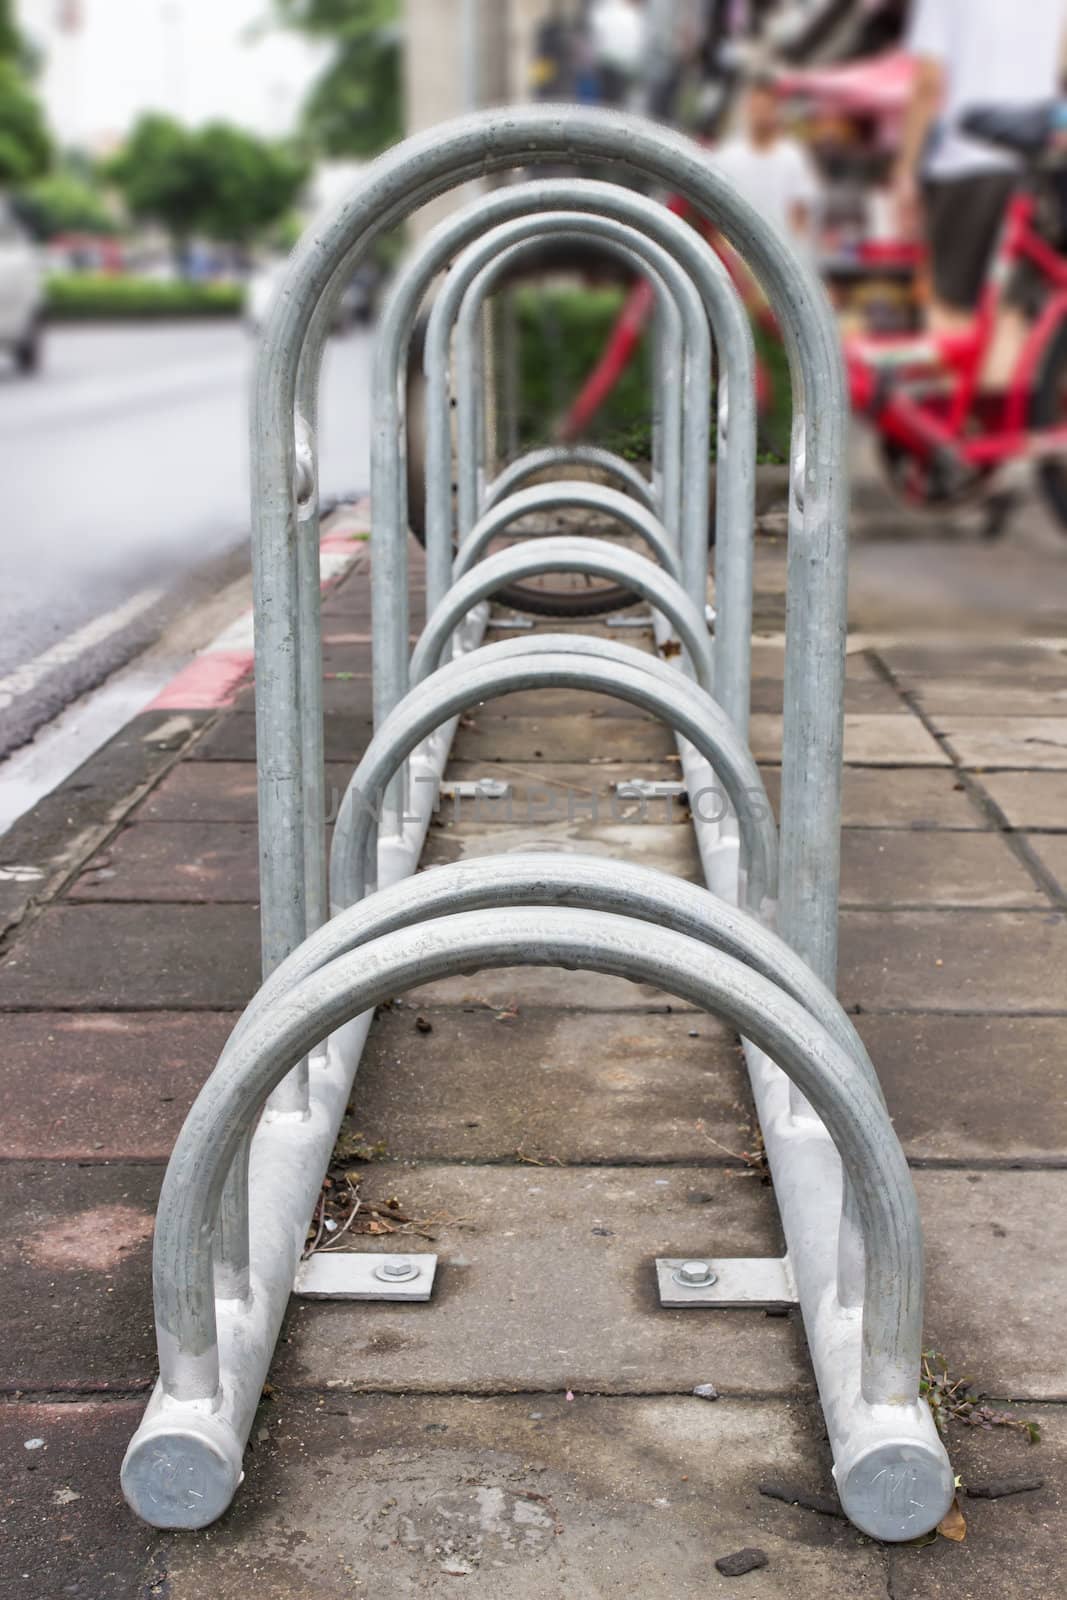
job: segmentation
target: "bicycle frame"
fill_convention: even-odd
[[[1030,403],[1041,360],[1059,324],[1067,318],[1067,262],[1036,229],[1037,196],[1023,188],[1010,201],[976,316],[970,328],[949,334],[857,335],[844,340],[851,406],[910,457],[924,464],[939,458],[977,473],[987,472],[1009,460],[1067,452],[1067,425],[1033,430],[1029,424]],[[569,411],[559,432],[564,441],[580,437],[623,373],[639,344],[652,306],[651,288],[641,279],[630,293],[605,352]],[[1024,263],[1037,270],[1048,293],[1040,314],[1025,341],[1005,389],[984,391],[980,380],[995,337],[998,318],[1013,272]],[[725,249],[720,254],[756,320],[767,327],[768,308],[751,294],[751,284]],[[770,403],[770,376],[759,362],[756,376],[761,410]],[[685,216],[686,204],[674,196],[668,208]]]
[[[1057,326],[1067,315],[1067,263],[1033,226],[1038,201],[1025,189],[1011,199],[973,326],[961,332],[920,335],[857,336],[846,341],[846,359],[853,409],[866,415],[885,437],[925,462],[940,452],[977,471],[991,469],[1012,458],[1067,451],[1067,426],[1035,430],[1029,427],[1030,400],[1041,359]],[[1049,292],[1042,311],[1027,337],[1005,389],[984,391],[980,383],[1008,285],[1015,270],[1024,263],[1035,269]]]

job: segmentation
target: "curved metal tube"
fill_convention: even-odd
[[[600,577],[623,583],[668,617],[688,653],[697,683],[709,690],[712,680],[711,648],[705,620],[676,581],[642,555],[597,540],[551,536],[532,540],[489,556],[456,581],[426,623],[411,657],[411,679],[417,683],[434,670],[453,630],[474,605],[514,581],[552,572],[570,572]]]
[[[372,542],[377,551],[373,563],[373,690],[375,723],[380,722],[407,688],[407,489],[404,456],[404,385],[400,382],[418,308],[435,274],[497,218],[506,220],[566,204],[629,214],[638,202],[644,207],[643,226],[657,238],[679,226],[677,219],[641,196],[626,197],[611,184],[553,181],[525,184],[483,198],[435,228],[397,277],[380,314],[373,366],[374,411],[371,456]],[[307,540],[297,547],[305,609],[314,605],[314,622],[297,634],[309,640],[299,682],[304,713],[317,727],[322,715],[317,576],[317,537],[310,553]],[[427,396],[427,488],[441,471],[447,504],[451,497],[451,433],[446,357],[429,372]],[[314,314],[299,370],[300,408],[314,414],[323,345],[351,268],[352,261],[338,268]],[[431,607],[450,582],[451,540],[435,523],[442,502],[427,492],[427,594]],[[324,834],[316,813],[304,830],[305,856],[322,856]],[[713,270],[701,259],[704,272],[719,273],[718,294],[731,297],[746,329],[748,325],[724,268],[712,256]],[[387,802],[387,812],[399,817],[403,808],[402,786],[398,784]],[[261,856],[261,885],[278,868]],[[322,755],[304,762],[318,772]],[[312,566],[316,588],[311,598]]]
[[[776,231],[715,172],[698,146],[640,119],[578,107],[537,106],[475,114],[407,141],[368,166],[357,189],[297,246],[265,330],[257,361],[251,433],[254,470],[253,536],[259,678],[260,824],[265,840],[261,901],[266,964],[270,967],[299,942],[304,930],[303,845],[305,831],[299,654],[307,641],[293,635],[297,592],[294,416],[299,358],[316,306],[377,238],[433,196],[499,168],[557,160],[607,160],[684,196],[739,249],[759,278],[783,331],[794,376],[794,464],[797,483],[790,518],[791,613],[786,646],[786,698],[796,709],[783,732],[783,931],[827,979],[835,967],[844,655],[847,394],[832,315],[821,285]],[[374,559],[373,584],[383,609],[405,593],[401,549],[394,542]]]
[[[530,452],[507,465],[486,488],[483,509],[488,510],[521,487],[531,478],[550,471],[555,476],[574,470],[593,470],[614,477],[637,501],[654,513],[659,507],[653,484],[630,462],[613,452],[591,444],[577,444],[544,447]]]
[[[325,227],[297,248],[259,349],[253,416],[253,563],[260,622],[258,718],[264,836],[286,843],[261,855],[262,940],[266,970],[299,939],[299,924],[306,922],[306,886],[294,871],[295,853],[316,825],[306,819],[306,756],[296,733],[302,713],[316,722],[322,713],[318,660],[317,593],[301,614],[295,604],[301,582],[310,595],[310,567],[318,558],[295,524],[293,409],[313,418],[323,348],[333,312],[350,274],[374,239],[425,200],[482,171],[565,156],[570,149],[593,158],[605,155],[678,189],[720,221],[743,251],[745,230],[764,226],[744,204],[736,220],[737,198],[689,155],[688,171],[677,164],[687,146],[632,118],[543,107],[499,127],[488,114],[446,127],[440,148],[427,136],[394,151],[366,173],[366,185],[335,210]],[[380,715],[404,692],[407,670],[396,641],[406,639],[405,489],[399,443],[404,408],[396,386],[380,393],[371,465],[378,549],[373,581],[379,596],[374,646]],[[768,292],[782,315],[795,297],[799,309],[822,318],[826,328],[790,333],[807,389],[821,376],[830,317],[812,281],[793,283],[790,252],[763,229],[761,248],[770,252]],[[494,219],[534,208],[533,200],[512,190],[488,197],[433,235],[443,259]],[[754,448],[740,422],[743,408],[753,414],[753,396],[743,381],[734,400],[734,442],[729,479],[744,491],[744,465],[735,458],[741,431],[752,500]],[[750,517],[725,516],[727,494],[720,494],[718,553],[725,558],[729,529],[749,531]],[[715,331],[720,353],[734,372],[742,367],[728,345],[733,323]],[[753,358],[748,323],[735,305],[737,348]],[[833,538],[844,536],[843,493],[836,491]],[[739,658],[726,683],[730,697],[741,674],[747,684],[747,658]],[[677,253],[700,244],[684,226]],[[805,835],[810,807],[798,806],[798,829]],[[829,440],[829,455],[840,453],[840,428]],[[399,368],[382,351],[382,362],[391,375]],[[389,606],[397,617],[397,629],[390,629]],[[457,227],[451,244],[445,237],[447,226]],[[568,201],[574,206],[574,184],[568,184]],[[844,385],[836,371],[838,401]]]
[[[560,634],[539,633],[528,637],[501,640],[482,646],[438,670],[429,681],[435,684],[451,681],[462,667],[555,654],[585,657],[602,663],[608,659],[648,674],[672,693],[679,685],[678,670],[657,657],[619,641],[576,633]],[[248,1152],[246,1147],[235,1162],[222,1203],[217,1258],[218,1286],[231,1298],[241,1299],[247,1293],[248,1237],[247,1184]],[[767,799],[750,796],[750,803],[773,821]],[[274,994],[273,975],[265,981],[252,1005],[265,993]],[[288,969],[289,963],[309,948],[307,940],[276,972]],[[849,1206],[850,1235],[855,1233]],[[701,795],[697,792],[692,798],[699,803]],[[374,897],[377,902],[383,891],[379,890]]]
[[[605,249],[627,263],[651,284],[655,298],[654,340],[656,357],[651,374],[652,487],[662,520],[679,544],[683,525],[683,442],[685,423],[683,388],[689,380],[682,306],[692,293],[692,283],[681,274],[687,289],[676,284],[677,266],[670,254],[631,227],[611,220],[618,242],[605,242]],[[477,338],[481,330],[485,301],[497,282],[496,257],[470,285],[455,322],[455,342],[458,530],[460,544],[485,507],[485,384],[478,381]],[[552,240],[573,239],[588,243],[586,214],[561,211],[561,231]],[[648,252],[633,251],[623,240],[645,237],[657,253],[657,264],[666,262],[666,271],[653,270]],[[503,254],[510,267],[535,244],[529,239],[512,246]],[[703,426],[710,441],[710,412]]]
[[[861,1039],[841,1005],[800,958],[761,921],[698,886],[656,870],[614,858],[610,863],[590,856],[510,853],[503,857],[478,858],[432,868],[346,906],[309,938],[268,978],[240,1017],[220,1057],[220,1066],[255,1019],[287,991],[336,958],[385,933],[457,911],[520,905],[569,905],[632,917],[664,926],[705,942],[760,972],[803,1005],[854,1060],[882,1097],[881,1085]],[[245,1181],[239,1189],[228,1179],[222,1200],[216,1247],[216,1276],[233,1299],[247,1296],[250,1254],[247,1194],[247,1149],[241,1148],[232,1169]]]
[[[384,785],[413,748],[439,724],[482,701],[529,688],[578,688],[618,698],[641,707],[668,723],[690,741],[718,775],[738,817],[747,879],[743,898],[752,912],[768,922],[773,916],[777,876],[777,834],[764,786],[751,754],[714,700],[679,673],[674,684],[618,661],[561,653],[485,663],[456,661],[411,691],[373,738],[348,784],[340,807],[331,850],[330,879],[332,904],[335,911],[360,899],[376,881],[376,804]]]
[[[696,285],[670,253],[652,237],[646,207],[622,207],[641,214],[645,224],[641,230],[612,216],[576,210],[567,202],[555,213],[523,217],[494,229],[474,242],[457,262],[431,314],[423,370],[446,369],[453,322],[456,330],[456,360],[458,528],[461,545],[477,517],[480,454],[484,438],[480,377],[476,359],[480,310],[499,279],[542,238],[593,240],[646,273],[656,290],[664,346],[665,368],[656,372],[655,385],[664,387],[652,414],[661,413],[663,458],[663,520],[684,546],[699,539],[700,560],[691,552],[686,564],[687,578],[699,569],[702,605],[707,581],[708,507],[707,468],[710,438],[711,344],[706,311]],[[439,496],[444,484],[439,462],[431,478],[428,453],[427,488]],[[699,466],[704,482],[695,477]]]
[[[182,1129],[164,1180],[157,1217],[154,1274],[161,1367],[161,1402],[132,1444],[124,1465],[124,1487],[135,1508],[152,1518],[160,1507],[145,1504],[150,1460],[166,1455],[171,1437],[184,1454],[199,1431],[207,1435],[224,1506],[236,1485],[242,1441],[233,1439],[224,1461],[213,1409],[224,1419],[212,1278],[211,1243],[223,1181],[240,1141],[267,1096],[296,1060],[344,1022],[411,986],[464,972],[522,964],[581,967],[655,985],[732,1023],[782,1068],[817,1109],[857,1190],[864,1232],[866,1275],[860,1382],[862,1405],[882,1409],[889,1438],[916,1422],[923,1290],[919,1214],[907,1164],[878,1096],[852,1059],[806,1010],[766,978],[720,952],[665,928],[569,908],[468,911],[385,935],[303,980],[259,1016],[203,1087]],[[910,1440],[904,1458],[932,1477],[944,1459],[925,1462]],[[222,1507],[215,1503],[200,1511],[200,1522],[212,1520]]]
[[[630,917],[671,929],[715,948],[757,971],[802,1005],[853,1059],[881,1096],[881,1085],[864,1043],[838,1000],[779,936],[750,913],[673,874],[622,859],[568,853],[510,852],[502,856],[477,857],[429,868],[342,909],[301,945],[266,981],[243,1012],[219,1058],[224,1059],[255,1020],[288,991],[333,960],[386,933],[460,911],[530,905],[569,906]]]
[[[720,357],[716,521],[716,586],[718,606],[729,613],[716,632],[716,657],[724,702],[737,726],[747,730],[750,690],[750,657],[756,429],[755,351],[747,313],[724,265],[686,223],[641,195],[615,190],[615,203],[596,208],[635,228],[647,229],[676,258],[701,296]],[[704,464],[707,454],[701,419],[686,412],[685,461],[700,464],[686,473],[685,536],[686,589],[694,596],[707,582],[707,485]],[[435,421],[437,461],[433,483],[442,490],[451,486],[451,434],[447,412],[447,339],[438,366],[443,392],[427,396],[428,411]],[[589,191],[605,186],[578,182],[565,187],[560,208],[580,209]],[[468,293],[469,314],[472,319],[486,287],[475,284]],[[665,485],[662,507],[664,521],[670,526],[673,500]],[[459,385],[465,382],[465,366],[459,362]],[[463,392],[457,398],[462,413]]]
[[[681,570],[679,558],[660,520],[630,496],[599,484],[562,480],[551,484],[537,485],[514,493],[487,511],[471,530],[457,553],[453,567],[453,582],[465,575],[481,558],[488,545],[513,522],[524,516],[537,513],[545,514],[560,510],[582,510],[608,517],[621,523],[644,540],[666,572],[680,584]]]

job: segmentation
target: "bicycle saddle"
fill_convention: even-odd
[[[1045,150],[1056,122],[1060,102],[1047,101],[1039,104],[1018,108],[986,106],[973,108],[960,118],[960,129],[968,135],[1016,154],[1028,157],[1038,156]]]

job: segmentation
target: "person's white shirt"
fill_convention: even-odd
[[[1053,98],[1058,92],[1062,48],[1067,17],[1067,0],[914,0],[905,48],[913,55],[931,59],[940,64],[945,78],[945,99],[938,125],[922,167],[924,177],[945,180],[1010,169],[1018,163],[1010,154],[963,135],[957,126],[963,113],[981,106],[1026,107]]]
[[[819,181],[809,155],[797,141],[781,134],[766,146],[756,146],[747,135],[742,134],[724,141],[712,154],[712,164],[751,204],[791,242],[805,244],[811,242],[796,232],[793,219],[801,206],[810,214],[817,204],[820,193]]]
[[[592,9],[589,21],[590,41],[594,58],[597,62],[629,76],[636,74],[641,64],[645,48],[645,19],[643,9],[627,0],[597,0]]]

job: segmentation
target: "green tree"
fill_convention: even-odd
[[[402,135],[401,42],[397,0],[275,0],[282,21],[316,38],[334,43],[333,58],[313,87],[304,109],[304,128],[310,140],[328,155],[360,158],[375,155]]]
[[[14,13],[14,0],[0,0],[0,58],[22,60],[24,56],[24,44],[16,23]]]
[[[40,105],[29,84],[28,77],[30,59],[14,19],[13,0],[0,0],[0,185],[20,185],[36,177],[47,169],[51,156],[51,143]]]
[[[34,181],[21,194],[18,207],[36,234],[45,239],[66,233],[110,234],[118,231],[118,223],[98,189],[76,172],[65,167]]]
[[[307,177],[307,163],[287,145],[266,142],[244,130],[216,122],[199,131],[189,131],[168,117],[151,114],[142,117],[110,170],[132,216],[157,222],[168,231],[179,256],[195,233],[242,245],[286,214]]]
[[[254,236],[278,221],[288,212],[308,177],[308,163],[288,145],[263,141],[241,129],[217,122],[205,128],[196,138],[197,156],[204,186],[204,199],[199,220],[204,232],[216,239],[247,245]]]
[[[109,164],[108,173],[120,190],[131,215],[139,220],[156,222],[166,230],[179,254],[199,225],[209,198],[204,169],[195,136],[170,117],[152,113],[140,117],[120,154]]]

